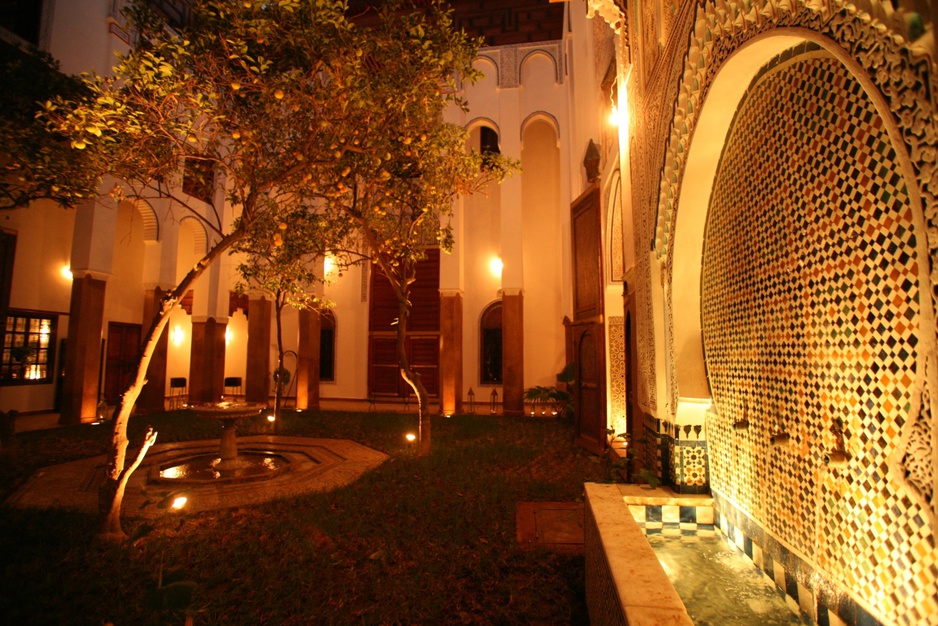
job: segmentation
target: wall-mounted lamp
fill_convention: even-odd
[[[61,276],[67,280],[73,280],[73,275],[68,264],[64,264],[60,270]]]
[[[181,345],[184,339],[184,333],[181,327],[177,325],[178,326],[173,327],[171,338],[174,346],[178,346]]]
[[[331,255],[327,254],[323,260],[323,278],[327,281],[333,281],[337,279],[339,274],[339,268],[335,258]]]
[[[493,276],[500,279],[502,275],[503,267],[503,263],[501,259],[497,257],[495,257],[490,260],[489,265],[489,269]]]
[[[233,332],[231,328],[226,328],[225,333],[225,341],[226,345],[230,344],[231,341],[233,336]]]

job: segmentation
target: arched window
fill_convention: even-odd
[[[490,305],[483,311],[480,322],[480,383],[485,384],[502,384],[502,303],[498,301]]]
[[[490,167],[492,163],[492,158],[500,154],[499,141],[498,133],[494,130],[486,126],[480,127],[480,152],[483,158],[482,165],[483,169]]]
[[[320,313],[320,370],[319,381],[335,382],[335,337],[336,321],[333,312],[329,310],[322,310]]]
[[[493,154],[500,154],[498,133],[496,131],[486,126],[482,126],[480,129],[480,151],[484,154],[488,153]]]

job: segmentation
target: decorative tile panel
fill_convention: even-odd
[[[627,427],[625,351],[624,316],[609,316],[607,329],[609,363],[608,384],[610,403],[610,409],[609,424],[617,433],[625,432]]]
[[[926,509],[889,467],[924,379],[918,342],[924,321],[921,316],[919,243],[912,206],[895,152],[882,120],[860,84],[840,62],[820,50],[777,62],[752,85],[737,113],[720,162],[708,215],[701,288],[704,343],[714,408],[707,422],[712,485],[775,536],[808,567],[819,570],[840,589],[849,590],[874,613],[898,622],[925,623],[938,618],[938,559]],[[841,431],[847,459],[841,466],[827,465],[825,459],[842,445],[837,431]],[[788,445],[771,445],[772,435],[783,431],[790,437]]]

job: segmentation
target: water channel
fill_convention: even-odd
[[[784,626],[812,623],[790,609],[781,592],[771,580],[742,553],[720,536],[691,535],[687,536],[665,536],[661,534],[649,534],[647,538],[696,626]]]

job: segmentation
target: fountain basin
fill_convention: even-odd
[[[253,403],[231,402],[224,401],[215,403],[206,403],[195,405],[190,405],[190,409],[199,417],[204,419],[235,420],[256,416],[267,407],[265,403]]]
[[[242,451],[234,460],[225,461],[215,454],[204,454],[174,459],[172,463],[159,464],[150,468],[148,479],[149,483],[170,485],[227,482],[235,482],[239,483],[271,479],[291,469],[290,460],[276,452],[261,450]]]
[[[222,422],[223,428],[220,441],[218,470],[234,471],[245,465],[238,459],[236,424],[239,420],[256,416],[267,407],[265,403],[224,402],[198,404],[190,407],[197,416],[204,419],[214,419]]]

